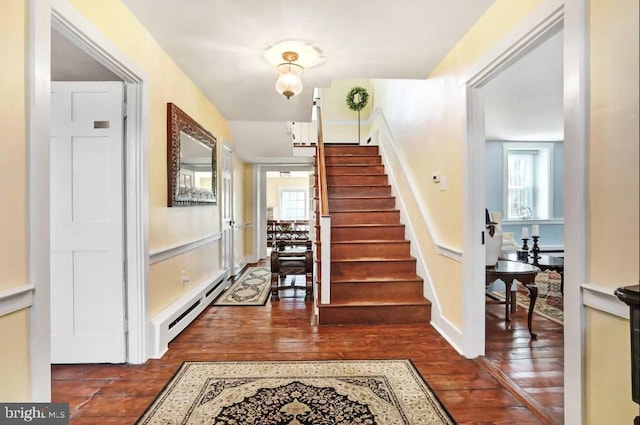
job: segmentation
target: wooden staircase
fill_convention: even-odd
[[[416,273],[416,260],[410,254],[410,242],[405,239],[405,228],[400,222],[400,212],[396,208],[377,146],[341,145],[325,145],[325,154],[330,215],[331,221],[331,304],[319,304],[319,325],[352,324],[385,324],[426,323],[430,321],[431,303],[423,297],[423,281]]]

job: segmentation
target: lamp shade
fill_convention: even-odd
[[[303,72],[303,68],[295,63],[288,62],[278,65],[277,69],[279,76],[275,86],[276,90],[288,99],[302,92],[303,86],[300,78]]]

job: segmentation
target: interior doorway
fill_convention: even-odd
[[[521,282],[489,282],[485,319],[485,355],[480,364],[491,373],[504,378],[515,394],[522,395],[545,423],[562,423],[564,411],[564,345],[563,310],[564,298],[562,293],[564,246],[564,128],[563,81],[564,31],[560,29],[551,33],[540,43],[526,50],[513,63],[499,72],[481,88],[484,105],[484,135],[485,205],[491,222],[496,223],[501,244],[497,244],[501,258],[516,262],[536,263],[542,271],[529,277],[536,286],[537,296],[531,330],[528,325],[529,292]],[[507,306],[488,304],[504,299],[509,289],[515,289],[516,310],[511,309],[510,321],[506,321]],[[528,251],[524,260],[517,255],[528,241]],[[537,261],[532,258],[534,245],[539,252]],[[487,245],[486,257],[496,258]],[[529,331],[536,332],[535,343]],[[519,378],[526,374],[527,380]]]
[[[534,245],[540,252],[538,262],[543,271],[537,278],[539,292],[537,305],[548,304],[549,312],[562,308],[562,281],[564,250],[564,122],[563,99],[563,51],[564,31],[560,29],[536,46],[529,49],[513,63],[498,73],[481,88],[484,101],[484,126],[485,204],[492,222],[496,223],[502,234],[501,258],[516,259],[516,250],[528,247],[530,263]]]
[[[221,155],[221,207],[222,213],[221,220],[222,242],[222,265],[224,269],[230,277],[236,277],[242,269],[240,265],[236,264],[235,251],[235,228],[234,209],[233,186],[233,151],[229,146],[223,143]]]
[[[311,177],[311,172],[306,170],[279,170],[279,171],[266,171],[266,216],[267,220],[266,233],[266,240],[268,252],[277,242],[290,243],[310,240],[310,224],[313,213],[313,195]]]
[[[278,199],[284,190],[292,189],[306,191],[306,202],[299,199],[298,193],[292,199],[296,205],[304,204],[304,214],[309,221],[313,215],[313,193],[312,189],[313,165],[281,164],[260,164],[254,166],[253,175],[254,191],[253,195],[256,207],[253,211],[253,222],[256,223],[253,241],[253,250],[256,254],[255,262],[267,258],[270,252],[270,243],[267,242],[269,220],[277,220],[281,217],[289,217],[290,212],[283,212]],[[296,215],[303,214],[301,208],[297,208],[292,212]]]
[[[40,66],[49,71],[44,77],[49,82],[53,80],[82,81],[115,81],[123,86],[123,95],[126,100],[125,106],[119,108],[126,124],[122,131],[125,141],[122,147],[122,173],[123,179],[122,206],[120,210],[125,230],[122,237],[124,257],[124,275],[126,279],[124,298],[121,302],[126,315],[123,330],[125,334],[125,362],[135,364],[144,363],[147,359],[146,298],[146,282],[148,278],[148,192],[147,141],[145,137],[147,126],[145,110],[148,96],[143,89],[143,82],[147,80],[145,73],[141,70],[108,39],[66,3],[51,5],[46,3],[33,10],[34,14],[48,17],[46,26],[41,19],[36,27],[43,31],[46,27],[46,35],[35,39],[37,48],[51,51]],[[37,90],[36,96],[49,106],[51,97],[47,85],[36,84]],[[50,199],[49,185],[34,187],[38,197]],[[48,112],[35,113],[43,118],[39,125],[49,127],[51,118]],[[40,211],[33,219],[49,222],[50,211]],[[43,351],[47,353],[46,362],[50,363],[50,348]],[[50,247],[50,237],[46,235],[46,247]],[[45,269],[49,270],[49,255]],[[50,336],[47,336],[47,343],[50,347]],[[50,296],[45,302],[51,303]],[[38,238],[45,238],[41,233]],[[50,327],[50,321],[45,328]]]
[[[482,235],[485,228],[485,218],[475,212],[485,209],[484,120],[484,107],[482,86],[501,70],[520,57],[521,52],[542,42],[561,28],[564,32],[563,82],[564,104],[564,186],[565,190],[564,209],[565,222],[564,229],[565,261],[564,282],[564,387],[572,389],[564,394],[565,419],[580,422],[584,415],[584,309],[581,284],[586,277],[586,164],[588,140],[588,54],[586,32],[587,14],[585,5],[548,0],[544,2],[489,52],[477,61],[465,79],[467,100],[467,136],[464,191],[465,212],[463,217],[465,258],[463,265],[464,286],[463,297],[463,316],[464,332],[462,345],[466,356],[473,357],[484,355],[485,330],[484,326],[485,308],[484,285],[474,284],[484,277],[485,257]]]

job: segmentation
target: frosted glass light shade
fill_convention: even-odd
[[[275,85],[277,91],[289,99],[291,97],[301,93],[303,86],[300,78],[304,69],[296,64],[289,62],[280,64],[277,68],[279,75],[278,79]]]

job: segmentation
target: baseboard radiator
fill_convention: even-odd
[[[189,292],[151,319],[150,328],[151,337],[150,358],[160,358],[165,354],[168,349],[168,343],[187,327],[227,286],[228,278],[226,271],[220,271],[218,274],[196,286]]]

